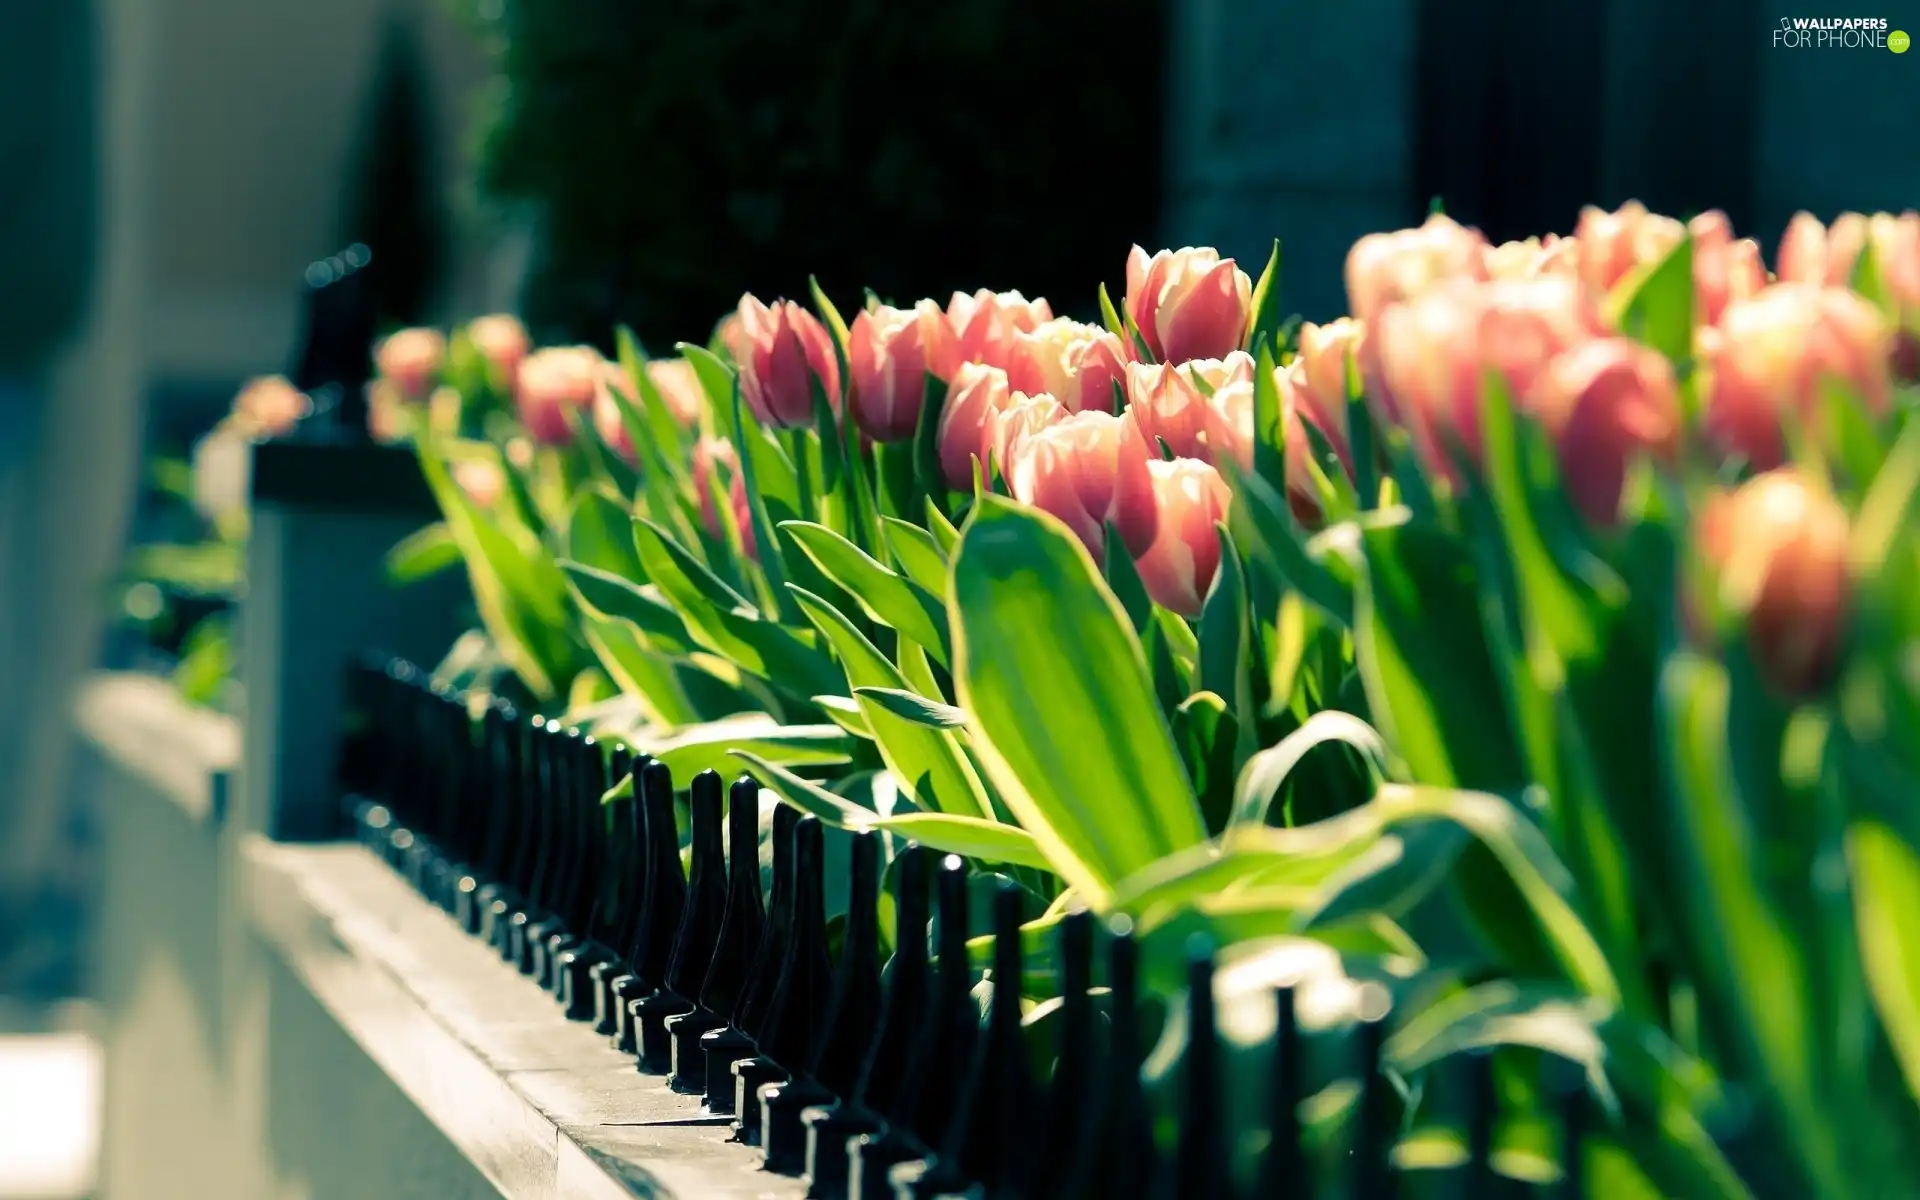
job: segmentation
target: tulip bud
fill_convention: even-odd
[[[488,365],[496,385],[504,389],[510,388],[516,379],[519,365],[531,349],[530,338],[523,324],[515,317],[506,313],[479,317],[468,324],[466,338]]]
[[[849,368],[853,384],[852,402],[854,419],[868,436],[879,442],[900,442],[913,437],[924,399],[926,376],[949,380],[958,364],[958,341],[941,309],[932,300],[923,300],[907,311],[884,306],[859,312],[850,329]]]
[[[977,457],[984,467],[996,445],[999,413],[1009,405],[1012,394],[1005,371],[984,364],[968,362],[958,367],[951,382],[939,429],[939,453],[943,473],[951,488],[966,490],[972,487],[973,463]]]
[[[1252,282],[1231,258],[1222,259],[1212,247],[1163,250],[1150,257],[1136,244],[1128,257],[1125,308],[1150,353],[1157,362],[1179,364],[1195,360],[1218,360],[1242,349],[1247,337],[1251,316]]]
[[[274,437],[287,432],[311,411],[311,400],[282,376],[255,378],[245,386],[233,402],[231,418],[251,438],[261,439]]]
[[[1162,440],[1174,456],[1212,462],[1214,454],[1232,448],[1216,445],[1233,421],[1222,418],[1231,411],[1236,393],[1243,388],[1250,402],[1255,362],[1248,353],[1235,350],[1222,359],[1192,360],[1178,364],[1128,364],[1127,377],[1129,408],[1157,458]],[[1251,409],[1247,415],[1249,437],[1251,432]],[[1229,442],[1238,442],[1228,430]],[[1227,396],[1214,403],[1224,390]]]
[[[468,459],[453,463],[451,471],[453,480],[477,507],[488,511],[497,505],[505,489],[504,474],[497,463],[479,459]]]
[[[688,429],[697,426],[706,400],[705,392],[691,362],[683,358],[649,359],[646,369],[649,381],[660,396],[669,414],[677,425]]]
[[[1839,658],[1848,623],[1851,591],[1847,560],[1849,517],[1838,501],[1792,469],[1759,474],[1730,493],[1716,494],[1703,509],[1695,527],[1696,542],[1724,607],[1743,617],[1749,650],[1765,681],[1785,694],[1797,697],[1815,692],[1831,678]]]
[[[1850,286],[1859,255],[1865,246],[1871,244],[1882,281],[1899,314],[1901,324],[1911,329],[1920,328],[1920,212],[1908,211],[1901,214],[1877,213],[1867,217],[1857,213],[1843,214],[1828,228],[1807,212],[1798,213],[1789,224],[1779,250],[1779,279],[1838,287]]]
[[[1436,212],[1421,227],[1364,236],[1350,249],[1345,266],[1345,280],[1351,316],[1369,325],[1386,308],[1419,295],[1445,281],[1457,279],[1483,280],[1488,278],[1485,239],[1478,231],[1465,227]]]
[[[1536,416],[1557,447],[1563,480],[1576,508],[1596,527],[1610,528],[1616,524],[1628,465],[1644,454],[1667,466],[1676,462],[1680,443],[1681,414],[1673,371],[1665,356],[1628,338],[1605,338],[1589,341],[1554,357],[1525,400],[1526,407]]]
[[[1636,268],[1664,257],[1686,237],[1686,229],[1678,220],[1649,212],[1639,201],[1628,201],[1612,214],[1591,205],[1582,211],[1574,238],[1578,244],[1578,273],[1584,284],[1602,296]]]
[[[1094,411],[1111,413],[1116,409],[1115,383],[1124,384],[1127,355],[1121,341],[1108,330],[1062,318],[1045,322],[1032,331],[1017,333],[1012,365],[1008,368],[1010,385],[1019,392],[1050,394],[1071,412]]]
[[[1320,494],[1313,481],[1312,466],[1330,472],[1334,469],[1317,456],[1309,427],[1332,447],[1347,478],[1353,478],[1352,461],[1344,419],[1337,425],[1327,425],[1306,400],[1303,386],[1306,375],[1297,359],[1290,369],[1280,372],[1277,380],[1281,397],[1285,444],[1285,469],[1286,491],[1290,509],[1304,528],[1319,528],[1323,518]],[[1242,456],[1242,467],[1250,466],[1250,456]]]
[[[434,385],[446,355],[446,338],[440,331],[426,328],[409,328],[400,330],[381,341],[375,351],[375,364],[380,378],[390,382],[408,402],[424,400]]]
[[[1104,560],[1106,524],[1114,524],[1130,554],[1144,553],[1153,543],[1157,517],[1147,444],[1131,419],[1090,411],[1068,415],[1026,437],[1019,446],[1007,482],[1014,498],[1054,515],[1069,526],[1098,561]]]
[[[536,441],[549,445],[566,445],[572,437],[568,411],[589,412],[604,376],[605,364],[598,352],[589,346],[551,347],[530,353],[520,365],[515,398],[522,424]]]
[[[596,431],[603,442],[630,465],[637,465],[637,453],[620,410],[619,399],[636,408],[644,408],[645,401],[637,397],[624,367],[615,362],[605,362],[596,389],[593,416]],[[685,429],[697,426],[704,394],[691,364],[683,358],[649,360],[645,365],[648,380],[675,424]]]
[[[1221,546],[1215,524],[1225,519],[1231,504],[1231,491],[1213,466],[1193,459],[1154,460],[1148,462],[1156,509],[1154,538],[1148,549],[1138,557],[1136,565],[1148,595],[1158,604],[1184,616],[1198,616],[1219,566]]]
[[[744,551],[750,559],[757,561],[757,549],[748,500],[734,447],[727,440],[703,436],[695,446],[692,462],[693,482],[704,528],[715,539],[724,540],[726,533],[715,502],[715,483],[726,492],[730,510],[741,536]]]
[[[1054,318],[1050,306],[1044,298],[1028,302],[1019,291],[995,293],[987,288],[970,295],[955,291],[946,310],[949,324],[958,341],[957,361],[983,363],[1008,371],[1014,359],[1016,338],[1019,333],[1032,331]]]
[[[1706,431],[1725,452],[1743,454],[1752,465],[1765,471],[1784,461],[1781,421],[1788,414],[1807,421],[1819,410],[1822,381],[1831,379],[1850,389],[1875,415],[1886,413],[1891,403],[1890,355],[1893,344],[1892,331],[1878,309],[1859,295],[1841,288],[1786,282],[1767,287],[1755,297],[1729,305],[1715,336],[1700,343],[1709,352]]]
[[[1734,239],[1731,223],[1724,213],[1716,210],[1699,214],[1689,222],[1688,229],[1693,240],[1692,267],[1698,323],[1717,325],[1730,302],[1750,298],[1768,285],[1769,278],[1757,243],[1751,239]]]
[[[1487,371],[1501,375],[1515,404],[1522,402],[1553,356],[1604,332],[1590,298],[1571,277],[1551,276],[1524,281],[1456,282],[1389,309],[1369,328],[1365,341],[1380,364],[1375,394],[1385,420],[1404,424],[1427,471],[1456,487],[1461,483],[1447,443],[1455,439],[1473,463],[1479,461],[1481,392]]]
[[[817,317],[793,301],[779,300],[770,308],[748,294],[738,306],[739,327],[734,346],[743,401],[762,424],[785,428],[808,427],[814,423],[813,385],[816,378],[836,412],[840,402],[839,368],[830,336]]]

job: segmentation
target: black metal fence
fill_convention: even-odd
[[[1465,1161],[1446,1170],[1401,1171],[1396,1153],[1402,1097],[1380,1063],[1387,1022],[1363,1022],[1354,1039],[1360,1094],[1342,1155],[1310,1153],[1302,1118],[1308,1038],[1297,1022],[1292,988],[1280,989],[1263,1095],[1229,1097],[1215,1012],[1214,959],[1202,946],[1190,953],[1184,1015],[1189,1030],[1170,1121],[1156,1115],[1140,1070],[1157,999],[1140,989],[1140,948],[1127,924],[1076,911],[1059,924],[1055,960],[1062,1001],[1044,1062],[1022,1032],[1022,890],[1005,883],[993,894],[988,1003],[977,1002],[969,949],[967,864],[909,844],[890,872],[894,952],[882,963],[883,834],[852,833],[849,906],[833,953],[826,913],[824,827],[784,804],[774,816],[771,889],[762,895],[758,785],[744,776],[728,787],[713,770],[677,782],[664,764],[492,699],[479,707],[403,662],[358,669],[351,692],[359,720],[342,771],[362,842],[513,967],[552,993],[568,1018],[592,1024],[647,1072],[732,1119],[732,1138],[760,1149],[768,1171],[808,1179],[810,1196],[850,1200],[971,1196],[999,1200],[1231,1200],[1417,1196],[1583,1196],[1583,1092],[1570,1091],[1559,1118],[1559,1182],[1529,1185],[1494,1172],[1495,1080],[1486,1053],[1458,1058],[1467,1105]],[[1266,1144],[1235,1180],[1226,1105],[1260,1104]],[[631,775],[632,798],[602,803],[612,784]],[[683,867],[680,788],[691,846]]]

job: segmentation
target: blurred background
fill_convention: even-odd
[[[1119,292],[1128,245],[1216,244],[1256,274],[1275,235],[1285,243],[1285,304],[1314,319],[1340,312],[1344,253],[1361,233],[1417,223],[1434,199],[1496,240],[1571,229],[1581,205],[1638,199],[1675,216],[1717,207],[1770,252],[1792,213],[1907,208],[1920,193],[1920,55],[1772,45],[1781,16],[1884,15],[1895,29],[1920,27],[1920,7],[1833,14],[1752,0],[1579,0],[1544,7],[1501,0],[678,0],[0,0],[0,456],[0,1197],[91,1195],[101,1075],[90,915],[102,888],[98,806],[75,762],[74,694],[90,671],[151,664],[154,648],[179,654],[186,621],[113,584],[131,544],[167,537],[172,516],[147,464],[192,446],[251,377],[285,371],[297,347],[304,266],[355,241],[374,248],[384,324],[454,321],[497,309],[521,311],[539,339],[610,343],[614,322],[629,323],[652,348],[705,337],[741,293],[799,295],[813,273],[844,308],[866,288],[900,301],[985,286],[1047,296],[1058,312],[1091,316],[1098,281]],[[28,1095],[33,1122],[6,1106]]]

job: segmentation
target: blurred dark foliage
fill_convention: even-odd
[[[375,319],[380,329],[425,322],[445,263],[446,237],[445,201],[435,172],[434,141],[426,69],[414,25],[403,18],[391,17],[383,29],[380,52],[368,94],[344,207],[347,217],[340,245],[361,242],[373,250],[374,260],[370,276]]]
[[[812,273],[845,310],[868,288],[899,302],[985,286],[1047,296],[1059,312],[1092,313],[1094,281],[1120,282],[1128,244],[1151,236],[1159,206],[1163,0],[459,0],[493,45],[499,74],[481,147],[481,190],[496,201],[530,206],[540,232],[523,310],[539,336],[606,343],[616,321],[632,325],[650,347],[705,338],[743,291],[801,298]]]

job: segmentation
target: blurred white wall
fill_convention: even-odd
[[[20,786],[25,819],[0,848],[0,873],[42,861],[56,838],[71,738],[68,714],[74,681],[96,662],[104,613],[101,584],[119,563],[139,472],[149,399],[168,382],[216,383],[285,369],[297,333],[299,280],[305,263],[338,249],[347,176],[376,63],[383,18],[395,12],[414,16],[438,127],[439,170],[456,217],[473,216],[465,197],[467,131],[485,73],[480,51],[439,0],[97,0],[101,23],[101,246],[91,319],[59,369],[39,469],[44,569],[39,575],[38,680]],[[458,220],[450,244],[448,313],[464,316],[485,305],[486,239],[473,220]]]

